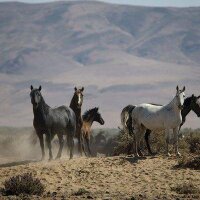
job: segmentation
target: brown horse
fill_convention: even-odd
[[[95,108],[89,110],[85,112],[82,118],[83,118],[83,123],[81,131],[82,135],[82,137],[86,142],[89,153],[89,156],[93,155],[91,154],[90,143],[90,137],[92,132],[91,131],[91,127],[94,121],[95,121],[101,124],[102,126],[104,123],[103,117],[102,119],[100,112],[99,114],[98,109],[98,108],[95,107]],[[84,146],[83,144],[83,149],[85,153],[86,156],[85,148],[84,150]]]
[[[76,132],[75,136],[78,140],[78,150],[81,155],[82,155],[83,145],[83,143],[81,135],[81,129],[83,122],[81,112],[81,108],[83,101],[83,95],[84,87],[77,89],[75,86],[74,90],[74,94],[71,101],[70,106],[70,108],[74,111],[76,118]]]

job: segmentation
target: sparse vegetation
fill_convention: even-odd
[[[189,168],[197,170],[200,170],[200,156],[194,156],[196,157],[191,156],[187,156],[185,155],[178,160],[178,165],[175,166],[178,168]]]
[[[200,191],[198,187],[197,187],[191,182],[187,182],[189,183],[183,183],[176,186],[172,188],[172,190],[179,194],[199,194],[200,196]]]
[[[129,154],[133,153],[133,141],[134,143],[133,137],[128,134],[123,132],[123,130],[120,130],[120,134],[118,135],[116,139],[117,143],[117,145],[114,149],[114,155],[126,154],[130,155]]]
[[[190,153],[199,155],[200,151],[200,130],[198,129],[194,130],[188,129],[183,129],[183,132],[185,136],[184,138],[179,140],[179,148],[182,153]],[[132,154],[133,152],[133,146],[134,138],[129,135],[121,130],[118,135],[116,141],[117,139],[117,145],[114,149],[114,155],[127,154]],[[165,144],[166,146],[165,140],[164,133],[160,133],[156,134],[152,133],[150,136],[150,143],[151,149],[155,152],[160,154],[165,153]],[[147,149],[144,140],[142,140],[141,143],[141,150],[146,153],[147,153]],[[171,145],[171,152],[173,149],[173,145]]]
[[[19,175],[12,177],[4,182],[4,188],[2,188],[2,193],[7,196],[10,195],[18,195],[22,194],[33,195],[41,195],[44,191],[44,186],[38,178],[34,178],[31,173],[24,173],[26,174]]]
[[[77,191],[73,194],[76,196],[80,196],[85,194],[89,194],[89,190],[88,192],[87,190],[83,188],[79,188],[78,191]]]
[[[190,133],[190,134],[186,139],[187,145],[188,143],[190,153],[200,154],[200,137],[198,132],[198,135],[194,133]]]

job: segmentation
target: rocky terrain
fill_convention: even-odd
[[[12,166],[0,165],[0,185],[2,188],[2,183],[9,177],[28,172],[39,178],[45,186],[45,192],[40,199],[120,199],[189,199],[199,199],[200,193],[194,194],[179,194],[173,189],[180,185],[185,185],[187,187],[187,183],[191,183],[200,190],[200,178],[198,170],[184,169],[175,169],[174,167],[177,163],[176,157],[168,158],[162,156],[156,157],[149,157],[145,159],[138,160],[130,157],[123,157],[109,157],[105,158],[101,157],[97,158],[74,158],[73,160],[69,160],[66,158],[59,161],[54,161],[50,162],[46,161],[39,162],[21,163],[23,165],[15,166],[15,164]],[[38,199],[38,197],[29,197],[32,199]],[[8,197],[0,197],[2,199],[8,199]]]

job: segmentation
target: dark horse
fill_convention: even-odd
[[[86,141],[87,146],[89,154],[89,156],[93,155],[91,154],[90,141],[90,137],[92,132],[91,131],[91,127],[94,121],[95,121],[101,124],[102,126],[104,123],[103,117],[102,119],[100,112],[99,114],[98,109],[97,107],[94,108],[89,110],[85,112],[83,116],[82,115],[83,121],[83,123],[81,131],[83,139]],[[85,156],[86,154],[85,150],[84,148]]]
[[[81,155],[82,155],[83,147],[83,143],[81,135],[81,128],[83,123],[82,118],[81,112],[81,108],[83,101],[83,95],[84,87],[83,87],[79,89],[78,90],[75,86],[74,90],[74,94],[73,96],[70,104],[70,108],[74,111],[76,118],[76,132],[75,136],[78,140],[78,150]]]
[[[70,151],[70,160],[73,156],[74,141],[73,139],[76,129],[76,118],[74,113],[73,110],[65,106],[61,106],[56,108],[52,108],[46,104],[42,96],[41,91],[41,86],[37,89],[38,88],[33,88],[32,84],[30,88],[31,90],[30,96],[31,98],[31,102],[33,105],[33,115],[34,113],[33,125],[38,136],[40,141],[40,144],[42,152],[42,160],[45,157],[44,144],[43,134],[46,134],[47,146],[48,144],[49,152],[49,159],[50,161],[53,157],[51,147],[51,139],[55,136],[53,135],[57,134],[59,141],[60,147],[56,158],[60,158],[62,153],[63,145],[64,144],[63,135],[67,135],[67,141],[68,147]]]
[[[200,96],[197,97],[193,94],[192,96],[185,99],[182,111],[181,112],[182,118],[182,122],[179,128],[179,132],[186,119],[187,114],[188,115],[191,110],[195,112],[198,117],[200,117],[200,104],[198,101],[200,98]],[[132,124],[132,118],[131,116],[132,110],[136,107],[132,105],[128,105],[122,110],[121,115],[121,120],[123,127],[123,128],[128,134],[133,135]],[[149,154],[153,154],[149,144],[149,137],[151,132],[148,128],[145,134],[145,140]],[[182,135],[179,133],[180,138]]]

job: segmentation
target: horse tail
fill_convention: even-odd
[[[122,110],[121,115],[121,123],[123,127],[124,132],[129,132],[127,133],[131,134],[133,133],[132,126],[132,115],[131,117],[132,110],[136,107],[132,105],[129,105],[127,106]]]

